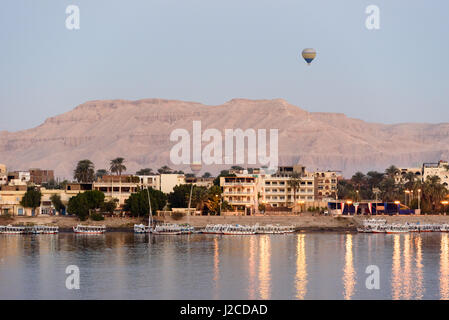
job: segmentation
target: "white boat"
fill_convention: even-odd
[[[407,233],[411,230],[410,229],[408,225],[394,224],[390,224],[392,225],[387,225],[385,229],[385,233],[389,234],[400,233]]]
[[[228,226],[223,230],[223,234],[226,235],[252,235],[256,234],[256,228],[257,227],[253,226],[232,225]]]
[[[37,226],[33,226],[30,231],[33,234],[55,234],[59,233],[59,228],[60,227],[56,226],[38,225]]]
[[[223,232],[228,226],[229,225],[221,224],[215,224],[217,225],[209,224],[211,225],[207,225],[201,232],[204,234],[223,234]]]
[[[16,226],[9,225],[5,226],[1,226],[0,229],[0,233],[3,234],[24,234],[26,230],[26,227],[24,226]]]
[[[152,233],[156,235],[179,235],[183,233],[183,231],[182,227],[178,225],[169,224],[165,224],[163,225],[158,225],[153,229]]]
[[[151,230],[150,226],[147,226],[143,224],[136,225],[135,223],[134,228],[134,233],[141,234],[150,233],[151,231]]]
[[[442,224],[440,227],[440,232],[449,232],[449,224]]]
[[[78,225],[75,227],[73,227],[73,231],[76,233],[83,234],[102,234],[106,232],[106,228],[103,224],[103,226],[94,226]]]

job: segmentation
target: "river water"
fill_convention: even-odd
[[[392,235],[380,234],[324,233],[302,233],[283,235],[228,236],[210,235],[161,236],[135,235],[131,233],[110,232],[104,235],[79,235],[68,233],[56,235],[0,235],[0,299],[449,299],[449,233],[416,233]],[[75,274],[66,274],[67,266],[76,266],[79,271],[79,289],[67,289],[65,280]],[[379,271],[379,288],[367,289],[366,280],[371,275],[366,272],[367,267],[375,265]]]

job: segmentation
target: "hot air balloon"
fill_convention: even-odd
[[[315,49],[311,48],[307,48],[302,51],[302,56],[306,62],[307,62],[309,66],[314,59],[316,57],[316,53]]]

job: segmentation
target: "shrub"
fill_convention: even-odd
[[[93,213],[90,215],[90,219],[94,221],[101,221],[105,219],[103,215],[100,213]]]
[[[184,217],[184,213],[180,212],[173,212],[171,216],[173,220],[180,220]]]

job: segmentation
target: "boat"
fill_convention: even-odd
[[[150,226],[147,226],[143,224],[138,224],[140,225],[135,224],[134,227],[134,233],[141,234],[150,233],[151,231],[151,230]]]
[[[440,232],[449,232],[449,224],[442,224],[440,228]]]
[[[35,234],[55,234],[59,233],[59,228],[60,227],[56,226],[38,225],[37,226],[33,226],[30,231],[30,233]]]
[[[24,234],[26,231],[26,227],[24,226],[16,226],[9,225],[5,226],[1,226],[0,229],[0,233],[3,234]]]
[[[252,235],[256,234],[256,228],[257,227],[253,226],[232,225],[228,226],[223,230],[223,234],[226,235]]]
[[[212,224],[208,224],[202,231],[201,229],[201,233],[206,234],[223,234],[223,232],[228,226],[229,225],[222,224],[218,224],[214,225]]]
[[[78,225],[75,227],[73,227],[73,231],[76,233],[83,234],[103,234],[106,232],[106,228],[103,224],[103,226],[94,226]]]
[[[156,235],[181,235],[183,232],[182,227],[178,225],[170,224],[165,224],[161,225],[158,225],[153,229],[152,233]]]
[[[400,233],[408,233],[409,231],[409,226],[407,225],[396,224],[392,224],[385,227],[385,233],[389,234]]]

